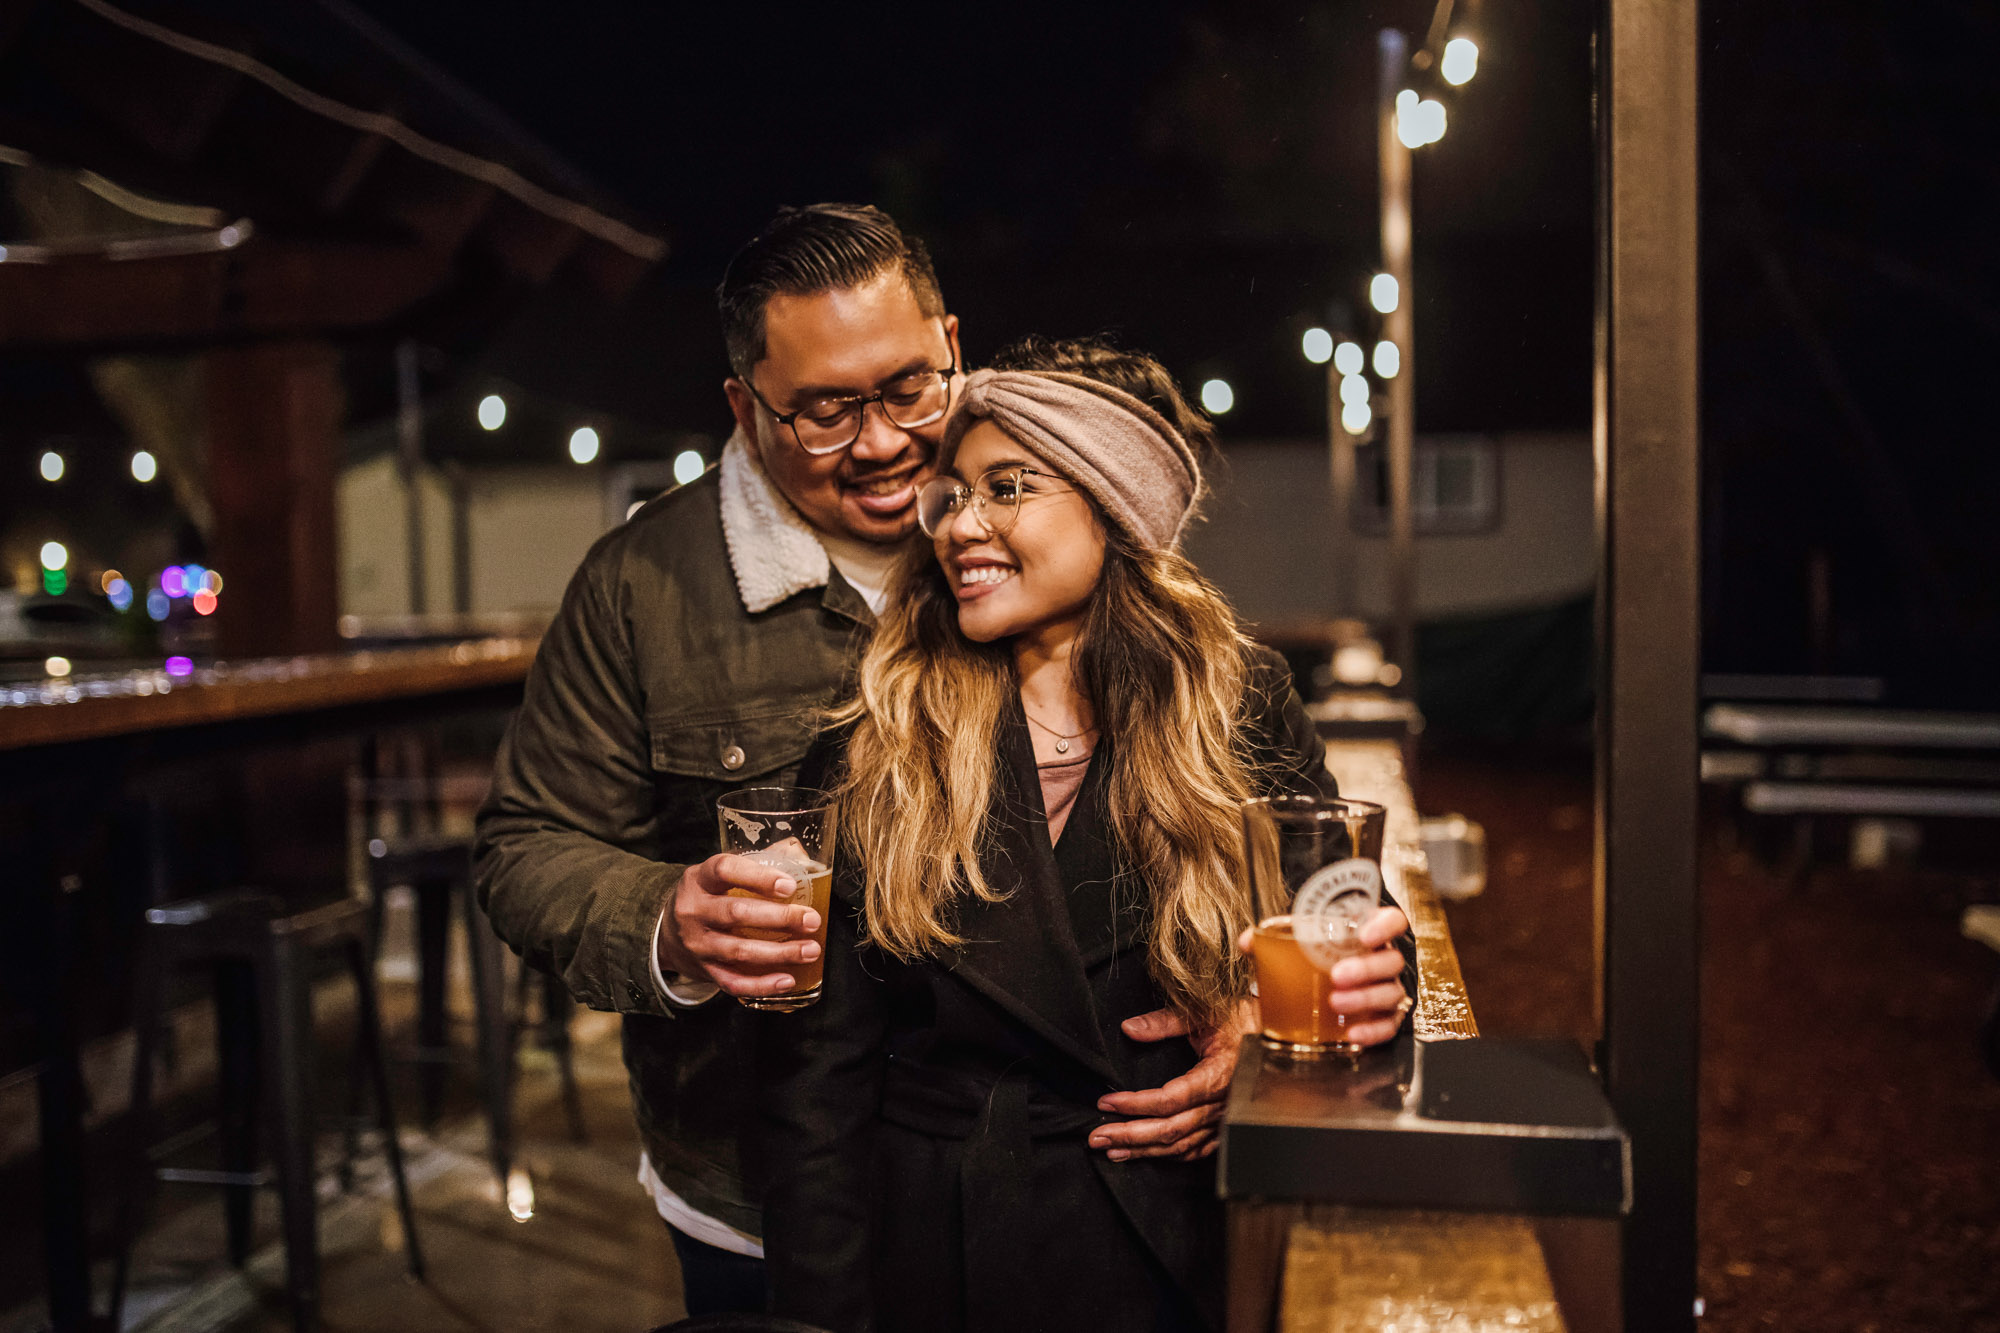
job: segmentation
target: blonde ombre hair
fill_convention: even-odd
[[[1107,527],[1104,569],[1090,600],[1075,653],[1076,675],[1113,757],[1106,790],[1111,829],[1126,873],[1139,877],[1150,911],[1149,970],[1171,1007],[1198,1023],[1220,1023],[1247,991],[1248,971],[1233,941],[1253,920],[1245,884],[1239,802],[1252,794],[1252,760],[1237,736],[1245,695],[1245,638],[1222,595],[1176,551],[1144,549],[1124,533]],[[864,868],[867,939],[906,960],[958,945],[955,906],[964,894],[995,902],[1003,896],[985,878],[978,859],[991,814],[1001,719],[1019,693],[1008,643],[977,644],[959,632],[955,597],[931,551],[912,551],[860,667],[858,694],[833,716],[852,728],[840,798],[842,843]]]

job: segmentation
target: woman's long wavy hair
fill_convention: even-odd
[[[1248,972],[1233,940],[1253,919],[1245,883],[1238,803],[1252,793],[1252,761],[1237,739],[1244,694],[1244,637],[1225,598],[1178,552],[1143,549],[1097,516],[1108,540],[1102,574],[1089,602],[1074,658],[1076,675],[1113,758],[1106,797],[1115,841],[1150,906],[1149,970],[1171,1007],[1198,1023],[1220,1023],[1247,991]],[[912,958],[959,944],[954,909],[963,894],[998,900],[978,861],[993,802],[999,726],[1019,690],[1008,643],[976,644],[959,631],[956,599],[931,550],[917,548],[901,568],[889,604],[860,667],[858,693],[833,719],[853,726],[841,799],[842,842],[863,864],[869,940],[897,957]]]

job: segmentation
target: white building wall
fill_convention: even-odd
[[[1589,592],[1594,580],[1593,461],[1587,434],[1499,435],[1499,519],[1491,532],[1418,537],[1418,618],[1488,613],[1552,604]],[[1215,478],[1207,522],[1188,539],[1189,555],[1225,590],[1245,618],[1270,624],[1297,624],[1342,614],[1338,601],[1327,445],[1322,439],[1231,443]],[[1355,537],[1355,614],[1375,620],[1389,613],[1386,536]]]

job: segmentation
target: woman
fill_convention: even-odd
[[[1243,638],[1225,601],[1174,548],[1202,490],[1196,452],[1168,417],[1198,423],[1156,362],[1104,349],[1041,349],[1015,359],[1090,366],[1093,377],[1054,369],[974,373],[944,440],[941,475],[920,494],[920,519],[935,548],[909,564],[860,668],[858,694],[807,767],[839,786],[842,840],[821,1004],[766,1024],[766,1241],[778,1311],[839,1331],[1220,1328],[1220,1216],[1204,1134],[1191,1135],[1180,1155],[1113,1161],[1087,1144],[1106,1093],[1164,1085],[1194,1062],[1185,1043],[1135,1043],[1120,1032],[1121,1019],[1168,1005],[1202,1028],[1236,1030],[1249,972],[1234,942],[1249,920],[1236,804],[1254,793],[1329,789],[1318,745],[1280,659]],[[1404,958],[1392,947],[1367,960],[1352,1012],[1376,1013],[1370,1036],[1386,1041],[1400,1021]],[[1401,913],[1388,908],[1373,925],[1372,943],[1402,934]]]

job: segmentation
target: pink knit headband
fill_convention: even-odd
[[[979,420],[989,420],[1094,499],[1110,521],[1149,549],[1174,546],[1203,486],[1198,461],[1183,437],[1154,408],[1128,393],[1097,380],[1068,372],[979,370],[969,375],[945,434],[943,451],[948,458],[967,430]]]

